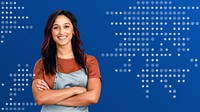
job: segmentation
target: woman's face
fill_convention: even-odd
[[[55,42],[57,46],[71,45],[71,40],[73,36],[74,32],[73,30],[73,26],[70,20],[70,19],[63,15],[59,15],[56,19],[54,23],[51,31],[53,39]]]

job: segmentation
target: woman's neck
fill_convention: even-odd
[[[69,46],[57,46],[57,57],[65,59],[74,58],[74,55],[72,50],[72,46],[71,45]]]

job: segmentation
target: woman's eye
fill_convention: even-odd
[[[69,28],[69,26],[65,26],[65,28]]]
[[[58,29],[58,27],[53,27],[53,29]]]

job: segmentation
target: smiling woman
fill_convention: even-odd
[[[41,51],[42,57],[35,64],[34,71],[34,75],[33,79],[32,86],[33,95],[35,100],[38,105],[43,105],[41,111],[42,112],[88,112],[88,105],[97,103],[100,96],[101,88],[101,78],[98,63],[95,57],[90,55],[85,54],[81,47],[82,43],[80,39],[79,31],[77,25],[77,21],[71,12],[62,10],[58,10],[50,15],[45,28],[44,35],[44,40]]]
[[[70,21],[70,19],[69,19],[65,16],[63,15],[59,15],[61,16],[58,16],[53,25],[52,32],[51,30],[53,39],[57,44],[56,45],[62,46],[66,45],[71,46],[71,43],[72,35],[74,35],[73,26]],[[58,49],[58,46],[57,47]]]

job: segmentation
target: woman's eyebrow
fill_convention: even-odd
[[[65,23],[63,24],[67,24],[72,25],[70,23]]]
[[[70,23],[65,23],[63,24],[67,24],[72,25]],[[60,25],[58,24],[54,23],[56,24],[52,24],[55,25]]]

